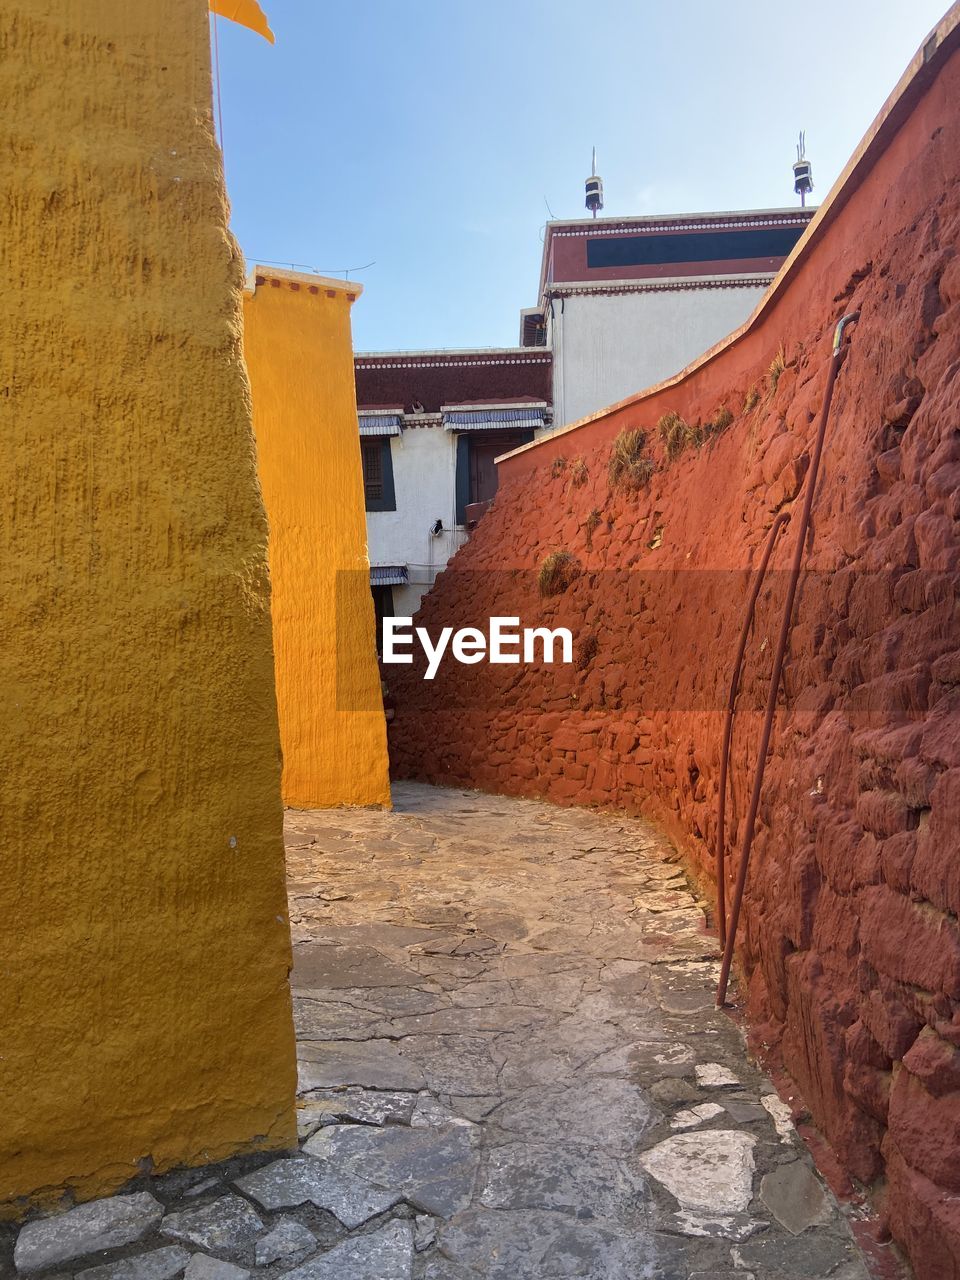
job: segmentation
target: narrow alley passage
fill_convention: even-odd
[[[403,783],[394,788],[395,811],[288,812],[287,832],[304,1153],[326,1169],[312,1202],[346,1224],[292,1274],[304,1280],[695,1280],[863,1279],[867,1275],[844,1218],[820,1181],[769,1081],[748,1062],[737,1028],[713,1007],[718,951],[667,841],[643,822],[527,801]],[[285,1192],[290,1164],[256,1173],[245,1188],[264,1208],[293,1211],[302,1191]]]

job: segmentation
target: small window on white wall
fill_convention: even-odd
[[[365,510],[370,511],[396,511],[396,505],[390,442],[390,437],[361,439],[361,452],[365,497]]]

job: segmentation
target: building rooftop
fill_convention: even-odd
[[[575,282],[593,284],[677,280],[701,277],[775,275],[815,213],[815,208],[792,208],[706,212],[614,218],[555,220],[546,224],[540,282],[541,303],[556,284]]]
[[[360,409],[402,406],[406,414],[439,413],[443,405],[512,403],[534,401],[552,403],[552,355],[544,348],[475,348],[471,349],[360,353],[355,358],[357,398]]]
[[[274,287],[283,286],[297,290],[302,289],[311,294],[323,292],[329,296],[343,294],[351,304],[363,293],[363,286],[356,282],[326,277],[307,272],[302,272],[257,264],[251,264],[248,269],[245,284],[245,293],[254,294],[257,288],[268,283]]]

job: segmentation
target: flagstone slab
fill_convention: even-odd
[[[345,1241],[331,1250],[285,1273],[285,1280],[411,1280],[414,1254],[412,1225],[407,1221],[395,1221],[376,1231]]]
[[[542,1280],[574,1277],[578,1280],[635,1280],[644,1273],[640,1268],[650,1251],[644,1231],[620,1229],[538,1210],[506,1212],[481,1208],[461,1215],[441,1228],[438,1238],[442,1252],[450,1262],[485,1280]]]
[[[134,1243],[156,1227],[164,1212],[161,1205],[150,1193],[143,1192],[129,1195],[120,1195],[84,1204],[66,1212],[27,1223],[18,1233],[13,1260],[18,1271],[28,1273],[47,1269],[89,1254]]]
[[[257,1241],[255,1251],[256,1266],[265,1266],[275,1262],[304,1257],[317,1248],[317,1239],[307,1227],[290,1217],[282,1217],[268,1234]]]
[[[346,1168],[325,1160],[300,1157],[276,1161],[253,1173],[238,1179],[235,1185],[267,1210],[291,1208],[308,1203],[333,1213],[347,1228],[355,1228],[392,1207],[401,1198],[398,1192],[371,1185],[368,1180],[356,1176]]]
[[[322,1129],[303,1146],[306,1153],[328,1163],[340,1173],[349,1173],[406,1199],[424,1212],[447,1219],[468,1206],[472,1197],[479,1160],[479,1135],[475,1126],[465,1121],[457,1121],[445,1126],[410,1128],[392,1126],[381,1129],[364,1126],[335,1126]]]
[[[540,1209],[611,1220],[625,1219],[642,1207],[647,1197],[645,1180],[622,1162],[602,1152],[554,1145],[514,1142],[492,1150],[488,1156],[485,1179],[480,1196],[481,1205],[496,1209]]]
[[[642,1137],[660,1120],[660,1115],[641,1088],[627,1080],[601,1076],[550,1089],[533,1089],[510,1099],[490,1113],[490,1120],[503,1130],[532,1139],[563,1143],[593,1143],[612,1154],[631,1155]]]
[[[161,1233],[172,1238],[193,1244],[202,1249],[214,1252],[229,1252],[239,1249],[264,1232],[264,1223],[247,1201],[233,1194],[228,1194],[204,1206],[172,1213],[164,1217],[160,1225]]]
[[[342,1090],[315,1091],[298,1106],[297,1118],[300,1137],[309,1137],[324,1123],[349,1121],[377,1125],[391,1123],[410,1123],[419,1095],[413,1091],[397,1092],[353,1088]]]
[[[350,1086],[397,1091],[417,1091],[427,1086],[424,1073],[413,1059],[403,1055],[394,1041],[383,1039],[371,1039],[363,1041],[301,1041],[298,1045],[299,1088],[301,1093]]]
[[[76,1274],[76,1280],[171,1280],[183,1272],[190,1260],[191,1255],[180,1246],[167,1246],[142,1254],[121,1259],[117,1261],[85,1269]]]
[[[708,1130],[699,1132],[678,1134],[641,1153],[638,1159],[643,1168],[675,1197],[682,1209],[701,1214],[733,1215],[747,1210],[753,1195],[754,1150],[756,1138],[743,1132],[730,1130]]]
[[[798,1160],[777,1168],[764,1176],[760,1185],[760,1197],[777,1220],[793,1235],[798,1235],[814,1225],[828,1222],[833,1215],[822,1185],[805,1163]]]
[[[191,1257],[184,1273],[184,1280],[246,1280],[251,1275],[250,1271],[223,1260],[198,1253]]]
[[[336,989],[368,986],[372,987],[421,986],[421,976],[413,969],[389,960],[373,947],[343,945],[310,941],[294,946],[291,982],[297,989],[308,988]]]

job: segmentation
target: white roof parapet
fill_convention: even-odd
[[[265,280],[275,280],[304,287],[347,294],[351,303],[363,293],[363,285],[359,283],[321,276],[306,272],[302,272],[255,264],[248,268],[243,292],[249,295],[255,294],[258,287],[258,278]]]

